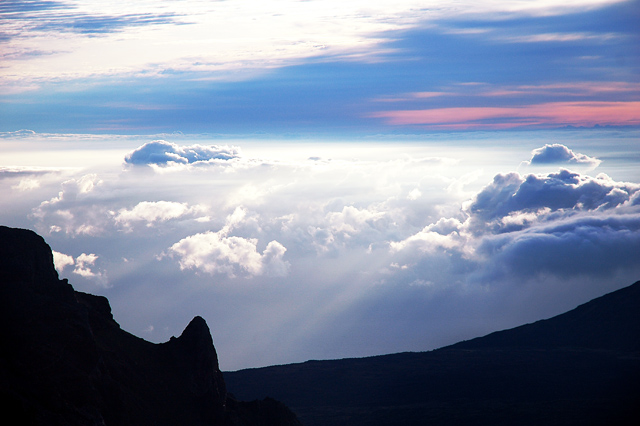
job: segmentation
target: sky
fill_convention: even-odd
[[[98,2],[94,1],[8,0],[0,4],[0,224],[36,230],[52,246],[57,271],[78,290],[108,296],[117,322],[127,331],[156,343],[179,335],[193,316],[202,315],[210,326],[223,370],[305,361],[426,350],[555,315],[640,279],[640,2],[611,0],[527,1],[389,1],[279,0]]]

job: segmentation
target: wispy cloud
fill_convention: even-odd
[[[488,127],[503,128],[528,127],[592,126],[599,125],[629,126],[640,124],[640,102],[554,102],[539,104],[510,107],[471,107],[437,108],[421,110],[409,110],[387,111],[370,114],[375,118],[383,118],[389,125],[423,125],[437,129],[468,129]]]
[[[360,2],[328,2],[270,1],[202,2],[142,1],[124,5],[100,2],[52,1],[23,2],[11,0],[3,3],[4,26],[2,39],[4,63],[0,76],[5,86],[26,87],[36,82],[119,75],[161,75],[165,72],[178,73],[206,73],[191,78],[207,78],[207,74],[246,69],[267,69],[300,63],[304,58],[325,57],[335,60],[366,61],[394,51],[384,44],[392,39],[385,32],[410,28],[424,22],[460,16],[461,9],[467,15],[502,12],[514,15],[550,15],[610,4],[607,0],[582,0],[559,6],[554,2],[523,2],[503,1],[488,3],[468,2],[455,6],[439,1],[425,2],[415,0]]]

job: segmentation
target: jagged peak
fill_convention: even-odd
[[[205,320],[200,316],[195,316],[190,322],[182,333],[181,337],[187,335],[201,335],[203,334],[210,335],[210,330]]]
[[[203,317],[194,317],[180,336],[164,344],[156,345],[125,332],[114,320],[109,302],[105,297],[75,291],[66,279],[60,280],[54,267],[52,251],[44,239],[32,231],[0,226],[0,318],[3,329],[3,349],[0,353],[0,405],[8,418],[21,418],[25,424],[44,425],[152,425],[156,426],[181,424],[219,426],[291,425],[291,412],[281,410],[276,417],[262,409],[238,403],[229,409],[226,405],[226,389],[209,329]]]

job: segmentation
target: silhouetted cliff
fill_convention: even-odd
[[[54,267],[51,249],[41,237],[31,231],[0,227],[0,319],[2,346],[0,354],[0,397],[4,419],[20,419],[14,424],[35,425],[190,425],[286,426],[300,424],[293,413],[282,404],[272,399],[250,402],[237,402],[227,393],[210,332],[204,319],[197,317],[192,320],[180,336],[162,344],[154,344],[127,333],[113,319],[107,298],[74,291],[67,280],[59,280]]]

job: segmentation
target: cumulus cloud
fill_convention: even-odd
[[[407,248],[416,249],[425,252],[432,252],[442,249],[464,248],[465,238],[461,233],[462,224],[459,220],[452,218],[442,218],[435,223],[428,225],[424,229],[402,241],[398,242],[390,242],[391,251],[400,251]]]
[[[73,235],[83,234],[88,235],[96,235],[101,233],[107,219],[105,208],[93,204],[91,198],[93,191],[102,184],[102,180],[98,178],[97,174],[88,174],[78,178],[70,179],[62,183],[62,189],[57,196],[43,202],[37,207],[32,210],[31,216],[38,220],[38,228],[51,232],[62,232]]]
[[[186,146],[180,146],[174,143],[161,140],[156,140],[144,144],[135,150],[129,153],[125,157],[125,163],[133,165],[152,165],[163,166],[184,164],[201,164],[212,163],[231,160],[240,157],[241,153],[239,148],[234,146],[202,145],[197,144]]]
[[[318,209],[322,211],[306,214],[295,214],[287,216],[286,221],[283,225],[283,230],[290,232],[296,229],[305,229],[306,243],[315,248],[316,253],[336,255],[347,247],[367,247],[372,243],[380,240],[384,234],[389,230],[389,211],[379,210],[379,206],[371,206],[364,208],[359,208],[352,205],[346,205],[340,210],[334,210],[324,213],[323,208]],[[323,207],[328,209],[329,205]]]
[[[558,173],[521,175],[517,173],[499,174],[469,201],[463,205],[464,220],[443,218],[401,241],[389,242],[392,253],[420,252],[429,254],[451,251],[460,255],[460,265],[468,266],[472,262],[476,271],[468,278],[489,282],[516,276],[534,277],[544,273],[561,276],[610,274],[621,268],[630,268],[637,264],[637,254],[640,250],[640,212],[637,201],[640,197],[640,184],[615,181],[603,173],[593,177],[561,169]]]
[[[523,227],[529,221],[527,217],[538,219],[542,218],[555,219],[559,214],[566,215],[589,211],[606,210],[621,206],[629,201],[640,188],[639,184],[615,181],[603,173],[593,177],[563,169],[558,172],[544,175],[531,174],[524,177],[517,173],[499,174],[494,177],[493,182],[480,191],[464,208],[469,217],[468,227],[472,233],[493,232],[506,232],[514,230],[513,226]]]
[[[595,168],[601,163],[601,160],[580,153],[576,153],[567,147],[561,144],[547,144],[543,147],[533,150],[531,159],[525,163],[533,165],[556,164],[585,165]]]
[[[94,254],[89,254],[83,253],[77,257],[76,262],[76,266],[73,272],[79,275],[86,277],[93,277],[97,274],[90,269],[95,263],[98,257]]]
[[[39,188],[40,186],[40,182],[36,179],[28,178],[24,178],[26,179],[21,179],[19,183],[11,187],[14,189],[21,191],[28,191]]]
[[[333,232],[348,234],[358,233],[365,224],[369,225],[384,216],[385,212],[378,212],[365,209],[359,209],[353,206],[346,206],[339,212],[329,212],[326,217],[330,228]]]
[[[193,269],[210,274],[225,274],[232,278],[241,275],[250,277],[262,275],[283,276],[287,274],[289,269],[289,263],[283,259],[286,249],[282,244],[274,240],[268,243],[262,254],[257,251],[258,240],[254,238],[247,238],[229,235],[237,225],[241,223],[246,215],[246,211],[239,207],[228,217],[225,226],[218,232],[210,231],[189,236],[172,245],[169,250],[171,256],[178,258],[181,269]]]
[[[60,274],[68,266],[76,264],[72,256],[52,250],[54,263],[56,269]]]
[[[107,277],[106,272],[97,268],[96,261],[100,257],[93,253],[82,253],[74,260],[72,256],[60,253],[54,251],[54,262],[59,273],[67,266],[74,265],[73,273],[90,280],[103,287],[109,287],[109,283]]]
[[[116,223],[130,229],[132,223],[139,222],[146,222],[146,226],[150,227],[159,222],[163,222],[189,215],[195,215],[204,211],[204,207],[198,205],[189,207],[188,203],[182,203],[166,201],[162,201],[152,202],[144,201],[139,203],[131,209],[122,208],[117,212],[111,212]]]

